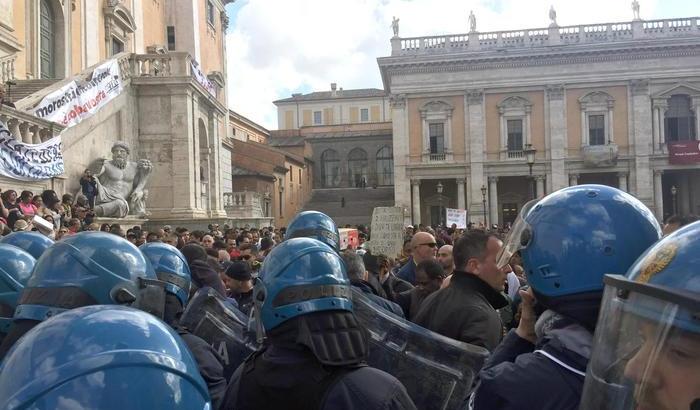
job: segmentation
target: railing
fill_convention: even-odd
[[[38,118],[28,113],[23,112],[7,106],[0,105],[0,121],[18,141],[31,144],[38,144],[47,140],[60,133],[65,128],[55,123]]]
[[[4,83],[11,80],[15,80],[15,67],[16,55],[12,55],[0,58],[0,83]]]
[[[525,157],[524,152],[523,150],[511,150],[507,151],[507,158],[510,159],[520,159]]]
[[[473,51],[484,51],[508,48],[528,48],[554,45],[583,44],[610,42],[625,40],[661,38],[693,35],[700,36],[700,16],[691,18],[671,19],[598,24],[541,28],[532,29],[450,35],[403,38],[392,39],[392,56]]]
[[[444,153],[430,153],[429,158],[429,159],[431,162],[436,161],[445,161],[446,159],[446,154]]]
[[[224,203],[224,207],[228,215],[232,217],[243,218],[265,218],[263,207],[264,200],[271,201],[270,197],[257,192],[247,191],[243,191],[241,192],[228,192],[223,194]]]

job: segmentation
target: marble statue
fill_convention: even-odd
[[[393,36],[395,37],[399,37],[399,19],[394,16],[392,22],[391,26],[393,31]]]
[[[144,158],[135,162],[127,160],[130,153],[129,146],[123,142],[116,142],[112,147],[112,160],[103,159],[99,172],[95,176],[98,192],[95,202],[95,210],[98,217],[108,217],[123,218],[130,214],[140,217],[147,216],[145,205],[148,191],[144,189],[152,170],[152,163]]]
[[[552,4],[550,7],[549,13],[549,17],[551,21],[550,26],[551,27],[556,27],[558,26],[556,21],[557,15],[557,14]]]
[[[632,5],[633,14],[634,16],[634,20],[636,21],[640,20],[640,5],[638,1],[637,0],[633,0]]]
[[[471,33],[476,32],[476,18],[473,12],[473,10],[471,10],[469,16],[469,21],[470,31]]]

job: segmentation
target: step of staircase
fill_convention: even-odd
[[[31,80],[15,80],[16,85],[8,86],[8,99],[13,102],[16,102],[32,94],[50,86],[61,80],[59,79],[33,79]]]

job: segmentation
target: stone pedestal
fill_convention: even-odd
[[[93,222],[101,225],[106,223],[110,225],[119,224],[125,231],[135,226],[139,226],[143,227],[149,223],[149,219],[141,218],[134,216],[128,216],[124,218],[118,218],[98,217],[94,218]]]

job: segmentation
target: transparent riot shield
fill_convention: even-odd
[[[254,333],[248,331],[248,317],[214,290],[210,288],[203,288],[198,290],[189,302],[180,320],[180,324],[188,329],[193,334],[201,338],[211,345],[220,354],[224,362],[224,375],[228,381],[232,374],[248,355],[257,349]]]
[[[370,337],[369,344],[369,365],[391,374],[402,382],[418,409],[458,409],[469,395],[475,378],[489,354],[486,349],[454,340],[440,335],[387,312],[372,302],[357,288],[353,288],[353,304],[355,314],[359,321],[368,331]]]

